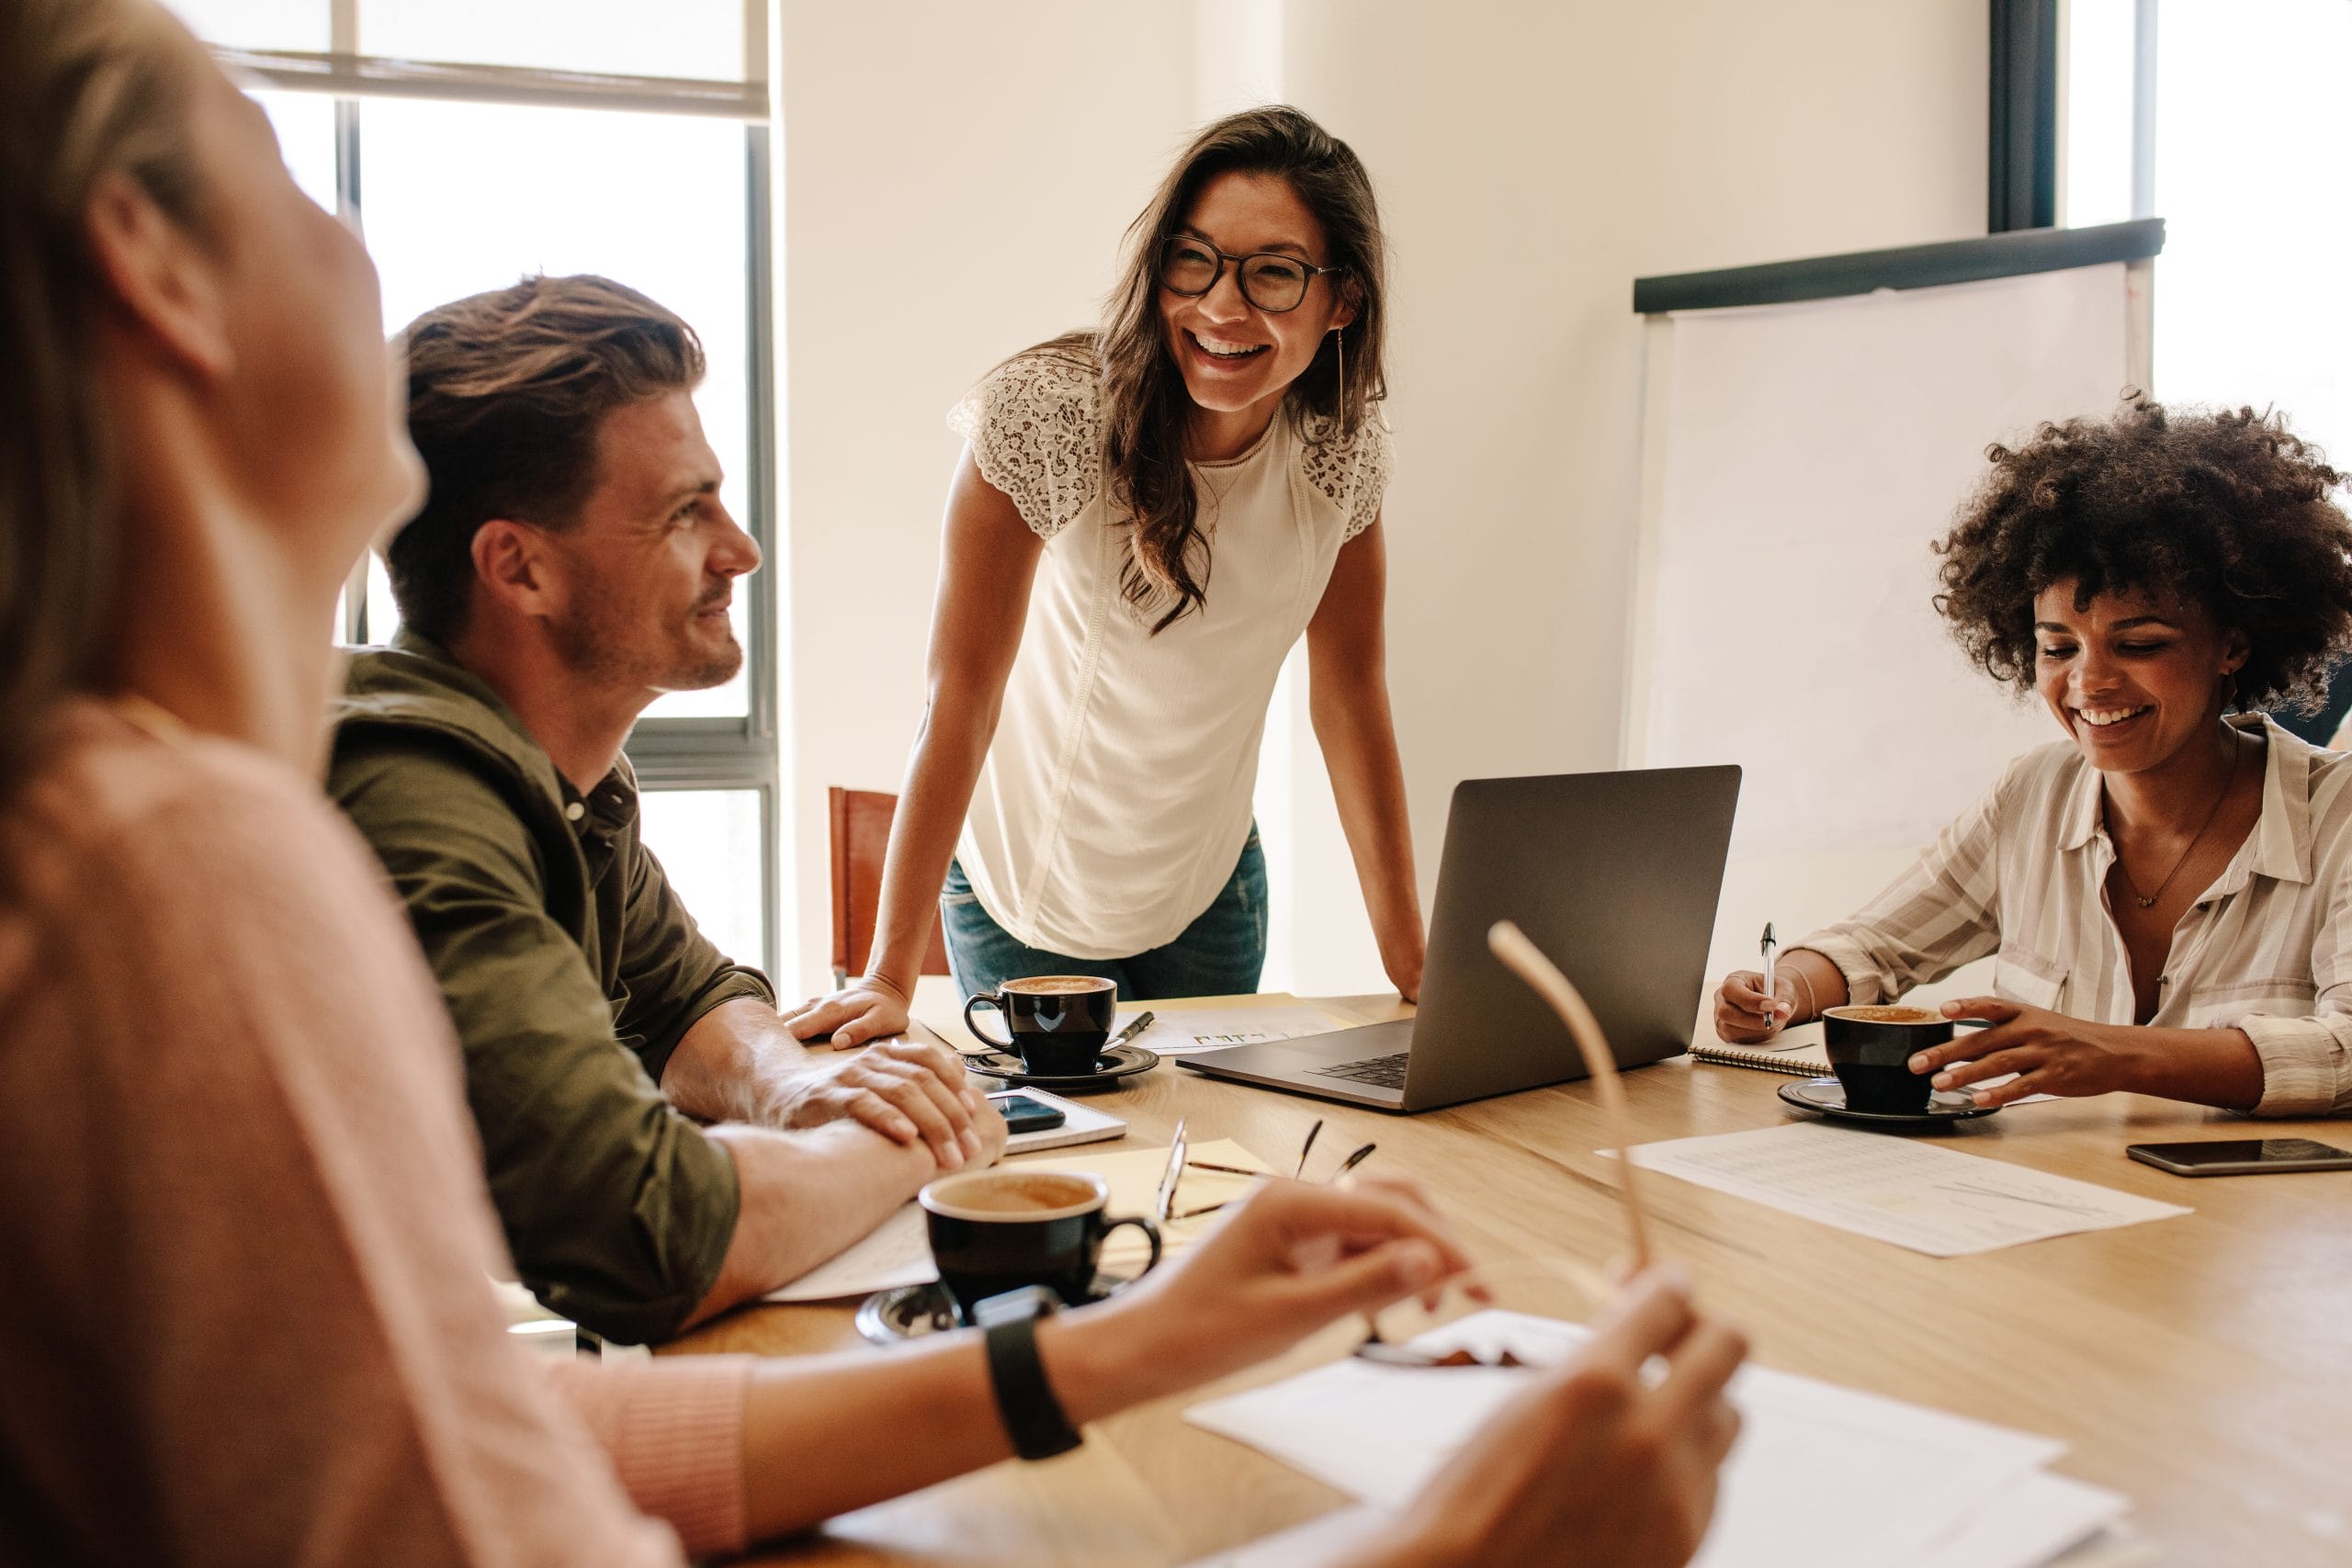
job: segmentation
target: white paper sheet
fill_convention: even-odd
[[[911,1201],[891,1214],[873,1233],[796,1280],[766,1296],[767,1301],[781,1303],[818,1301],[866,1295],[876,1292],[934,1280],[938,1275],[928,1249],[922,1210]]]
[[[1146,1010],[1153,1012],[1156,1021],[1133,1042],[1164,1055],[1179,1055],[1237,1045],[1305,1037],[1356,1027],[1353,1023],[1308,1005],[1287,1001],[1207,1008],[1174,1008],[1139,1004],[1121,1010],[1117,1019],[1120,1029]]]
[[[1294,1528],[1199,1558],[1186,1568],[1297,1568],[1333,1561],[1343,1550],[1367,1542],[1379,1531],[1391,1526],[1394,1520],[1385,1511],[1364,1507],[1341,1508]]]
[[[2114,1562],[2121,1542],[2109,1532],[2129,1507],[2121,1495],[2047,1472],[2034,1472],[2016,1483],[1996,1504],[1974,1513],[1910,1568],[2088,1568]],[[1188,1568],[1290,1568],[1333,1560],[1343,1550],[1369,1541],[1394,1524],[1395,1516],[1386,1509],[1357,1506],[1340,1509],[1292,1529],[1199,1558]]]
[[[1876,1568],[1916,1562],[1947,1542],[1977,1512],[1995,1506],[2064,1450],[2057,1441],[1753,1366],[1736,1376],[1729,1394],[1745,1417],[1744,1434],[1725,1467],[1716,1518],[1694,1568]],[[1275,1384],[1195,1406],[1186,1419],[1260,1450],[1362,1499],[1401,1507],[1531,1376],[1502,1369],[1398,1370],[1351,1358]],[[1485,1312],[1413,1341],[1436,1351],[1465,1347],[1488,1355],[1507,1346],[1527,1361],[1554,1361],[1585,1337],[1578,1326],[1512,1313]],[[1979,1559],[1961,1558],[1951,1568],[1978,1568]]]
[[[1976,1511],[1915,1563],[1915,1568],[2030,1568],[2077,1556],[2074,1549],[2103,1537],[2124,1517],[2130,1504],[2121,1495],[2059,1475],[2037,1472],[2006,1491],[1996,1505]]]
[[[1639,1166],[1831,1225],[1938,1257],[1964,1256],[2064,1235],[2110,1228],[2191,1213],[2188,1208],[1915,1141],[1815,1122],[1637,1145],[1631,1156]]]
[[[926,1226],[920,1205],[910,1202],[889,1217],[869,1235],[764,1299],[781,1303],[840,1299],[936,1280],[937,1272],[928,1249]],[[1110,1216],[1149,1214],[1169,1151],[1166,1147],[1018,1160],[1016,1169],[1081,1171],[1102,1177],[1111,1189]],[[1178,1190],[1179,1213],[1244,1196],[1256,1185],[1250,1177],[1188,1168]],[[1125,1278],[1139,1270],[1148,1256],[1148,1241],[1132,1227],[1122,1227],[1106,1241],[1100,1263],[1110,1273]],[[1220,1140],[1191,1145],[1191,1158],[1263,1170],[1263,1163],[1236,1142]],[[1219,1213],[1172,1222],[1161,1228],[1164,1254],[1177,1254],[1216,1224]]]

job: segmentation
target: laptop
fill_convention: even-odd
[[[1582,1077],[1587,1070],[1566,1029],[1545,1003],[1488,951],[1487,931],[1497,919],[1513,919],[1583,992],[1623,1068],[1644,1065],[1686,1052],[1701,999],[1742,771],[1725,766],[1463,781],[1453,795],[1417,1017],[1324,1034],[1235,1047],[1178,1058],[1180,1066],[1207,1075],[1394,1111],[1423,1111]]]

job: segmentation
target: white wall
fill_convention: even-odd
[[[1427,898],[1433,886],[1449,791],[1460,777],[1610,767],[1616,757],[1629,558],[1637,503],[1640,333],[1629,299],[1634,276],[1981,233],[1984,211],[1986,12],[1980,0],[1645,0],[1639,6],[1467,0],[1199,0],[1190,8],[1046,0],[784,1],[781,16],[783,333],[787,481],[784,557],[794,908],[803,986],[820,980],[829,940],[823,787],[896,787],[915,719],[943,487],[958,448],[940,413],[999,357],[1091,315],[1125,224],[1197,119],[1272,89],[1319,117],[1366,158],[1394,243],[1390,416],[1401,453],[1389,502],[1391,677]],[[1380,974],[1294,682],[1288,810],[1274,860],[1289,984],[1304,992],[1374,988]]]

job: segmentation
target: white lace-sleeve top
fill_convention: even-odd
[[[1210,553],[1205,605],[1159,633],[1120,593],[1129,536],[1103,496],[1102,422],[1094,376],[1088,367],[1040,353],[1002,366],[949,414],[985,479],[1010,498],[1046,545],[999,722],[958,844],[958,859],[984,909],[1029,946],[1082,958],[1124,958],[1170,942],[1209,906],[1230,875],[1247,838],[1265,711],[1284,658],[1309,624],[1341,547],[1377,518],[1389,468],[1389,435],[1376,416],[1346,440],[1278,416],[1257,446],[1230,462],[1193,466]]]

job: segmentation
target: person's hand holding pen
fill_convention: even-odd
[[[1826,1008],[1841,1004],[1849,998],[1842,972],[1823,954],[1801,947],[1781,952],[1769,923],[1761,947],[1762,971],[1736,970],[1725,977],[1718,991],[1712,1022],[1716,1037],[1727,1044],[1750,1044],[1768,1041],[1791,1025],[1816,1019]]]

